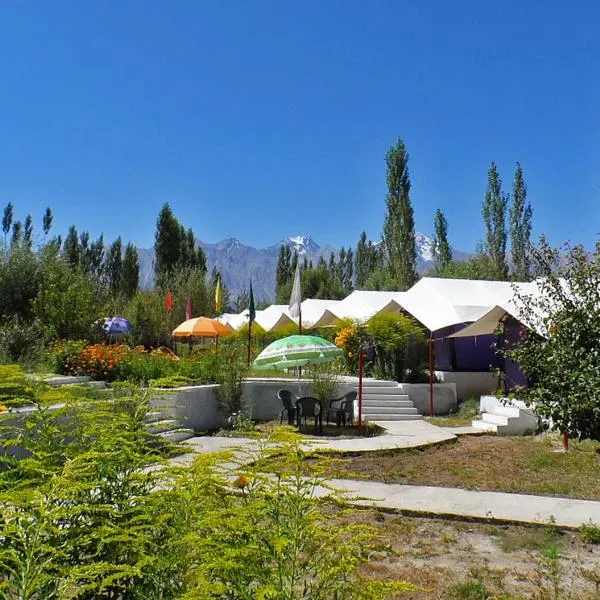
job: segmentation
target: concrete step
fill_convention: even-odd
[[[497,425],[492,423],[481,420],[472,420],[472,427],[486,432],[493,433],[497,433],[498,427]]]
[[[146,430],[154,434],[160,434],[181,429],[181,422],[175,419],[166,419],[164,420],[150,423],[145,426]]]
[[[157,434],[158,436],[164,439],[173,443],[177,443],[191,438],[195,435],[193,430],[184,428],[180,428],[178,429],[169,431]]]
[[[168,412],[166,411],[155,410],[147,413],[145,419],[145,423],[152,423],[163,420],[168,417]]]
[[[413,403],[409,400],[396,400],[380,399],[376,397],[370,398],[364,398],[362,402],[363,408],[368,407],[391,407],[401,408],[412,407]]]
[[[371,387],[367,386],[363,386],[363,394],[380,395],[391,395],[402,394],[402,390],[397,386],[396,387],[378,386]],[[358,391],[358,388],[355,389]]]
[[[418,420],[422,420],[424,416],[417,414],[371,414],[367,415],[363,415],[363,418],[370,422],[387,421],[401,421]]]
[[[481,420],[488,423],[494,424],[498,426],[504,426],[508,425],[509,420],[509,416],[495,414],[491,413],[482,413]]]
[[[493,409],[493,414],[500,415],[510,417],[519,417],[521,409],[517,407],[513,406],[498,406]]]
[[[384,401],[410,401],[408,395],[402,394],[374,394],[370,392],[363,393],[363,401],[367,399],[371,400]]]
[[[398,383],[394,381],[379,380],[363,378],[363,389],[366,387],[393,387],[398,388]],[[358,386],[358,382],[355,382],[355,385]]]
[[[363,415],[378,414],[395,414],[400,415],[417,414],[417,409],[414,407],[405,407],[401,408],[391,407],[367,407],[363,406],[363,410],[362,411]]]

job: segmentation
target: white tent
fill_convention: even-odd
[[[331,314],[324,314],[314,323],[313,327],[325,327],[334,326],[339,319],[351,319],[360,323],[364,323],[374,316],[383,312],[401,312],[402,308],[401,303],[405,294],[401,292],[375,291],[366,291],[358,290],[353,292],[343,300],[332,306],[328,311]]]
[[[336,300],[310,299],[306,299],[301,304],[301,310],[302,326],[306,328],[311,328],[319,321],[322,319],[333,319],[333,321],[338,320],[335,315],[337,308],[342,301]]]
[[[434,331],[458,324],[476,321],[490,311],[494,306],[506,303],[513,297],[514,291],[510,282],[486,281],[478,281],[457,279],[425,278],[420,280],[409,290],[402,297],[400,302],[403,309],[428,329]]]
[[[271,305],[265,309],[256,312],[255,322],[265,331],[273,331],[285,326],[294,324],[294,321],[290,315],[287,305]]]

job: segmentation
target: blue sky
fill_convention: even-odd
[[[230,236],[260,248],[290,233],[309,233],[320,243],[354,245],[363,228],[372,239],[380,235],[384,212],[386,150],[400,135],[408,145],[417,230],[430,234],[436,207],[446,213],[452,245],[471,251],[484,234],[480,210],[489,162],[495,159],[509,192],[517,159],[522,162],[534,211],[534,232],[548,234],[554,244],[568,240],[593,245],[600,230],[600,8],[596,2],[512,1],[293,0],[135,1],[23,1],[0,4],[0,206],[11,200],[20,219],[30,212],[38,225],[46,205],[53,207],[56,233],[65,231],[72,222],[96,236],[103,231],[110,240],[118,234],[145,248],[153,243],[155,220],[161,205],[168,200],[182,222],[208,243]]]

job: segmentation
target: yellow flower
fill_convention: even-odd
[[[251,478],[249,476],[245,475],[240,475],[234,480],[233,485],[236,487],[241,489],[248,486],[251,482]]]

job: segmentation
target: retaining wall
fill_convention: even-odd
[[[457,406],[457,392],[455,383],[437,383],[433,385],[433,403],[434,415],[446,415],[456,410]],[[430,393],[429,384],[417,384],[399,383],[398,386],[402,391],[402,393],[407,395],[419,414],[429,416],[430,412],[429,401]]]
[[[478,398],[483,395],[494,394],[499,385],[499,380],[498,376],[491,372],[466,372],[444,371],[436,371],[435,373],[438,379],[444,383],[452,383],[456,384],[456,393],[459,401],[473,397]]]

